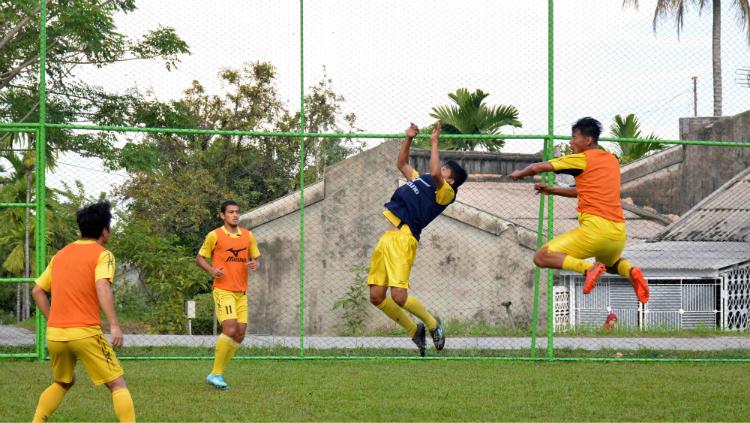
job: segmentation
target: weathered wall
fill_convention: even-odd
[[[685,152],[683,146],[677,146],[665,151],[621,167],[621,194],[623,198],[631,197],[636,205],[652,207],[662,214],[679,214],[677,205],[681,203],[680,183],[683,177],[682,172],[682,166]]]
[[[399,143],[385,143],[325,170],[324,199],[305,207],[305,306],[307,334],[337,334],[341,324],[340,311],[332,311],[333,303],[343,296],[355,278],[349,270],[354,265],[368,266],[371,253],[387,225],[382,213],[384,204],[398,185],[400,174],[394,165]],[[513,226],[496,226],[499,230],[481,229],[447,216],[440,216],[423,232],[416,259],[411,275],[411,293],[423,300],[428,307],[444,319],[456,319],[466,322],[511,326],[502,302],[511,301],[516,325],[531,321],[533,268],[529,234],[518,234]],[[261,209],[244,215],[241,224],[251,227],[258,241],[263,257],[259,271],[251,275],[249,292],[250,302],[250,333],[293,335],[298,332],[299,284],[299,210],[273,220]],[[394,328],[394,324],[368,303],[368,330]],[[547,304],[543,289],[541,304]],[[539,320],[545,322],[543,311]]]
[[[734,148],[691,146],[678,146],[622,167],[622,197],[631,197],[637,205],[652,207],[663,214],[683,214],[739,172],[750,166],[750,148]],[[680,118],[680,139],[690,140],[743,141],[750,141],[750,111],[733,116],[723,117]]]
[[[682,204],[680,204],[681,214],[689,209],[741,171],[750,166],[750,148],[727,148],[691,146],[685,146],[684,176],[681,181],[680,189],[684,195]],[[680,119],[680,139],[730,141],[750,141],[750,111],[730,117],[706,118],[686,118]]]

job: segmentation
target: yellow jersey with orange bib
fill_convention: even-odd
[[[578,215],[579,227],[554,238],[546,245],[549,252],[562,253],[581,259],[592,257],[610,267],[620,258],[626,242],[626,230],[620,196],[620,169],[618,160],[611,153],[601,150],[587,150],[582,153],[567,155],[549,161],[556,173],[570,174],[575,177],[578,200]]]
[[[115,260],[113,255],[102,246],[94,241],[82,240],[70,244],[61,250],[54,256],[45,270],[35,283],[46,292],[51,293],[51,305],[46,338],[53,369],[54,380],[66,383],[73,382],[76,361],[81,360],[94,384],[109,383],[124,374],[116,355],[101,329],[99,306],[95,282],[101,279],[106,279],[112,284],[115,272]]]
[[[220,322],[231,319],[235,319],[240,323],[248,323],[248,310],[246,293],[248,284],[248,263],[250,258],[255,259],[261,256],[254,236],[249,230],[239,227],[237,232],[231,233],[223,226],[209,233],[206,238],[199,252],[201,256],[211,259],[211,263],[214,268],[221,268],[224,275],[213,280],[213,294],[217,317]]]

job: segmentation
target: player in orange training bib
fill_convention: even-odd
[[[133,401],[123,376],[123,371],[112,347],[118,348],[123,345],[123,334],[119,326],[115,310],[112,287],[115,271],[115,257],[103,247],[109,241],[111,216],[109,202],[100,202],[83,208],[77,212],[76,216],[82,239],[67,245],[54,256],[32,290],[34,300],[47,321],[47,345],[51,360],[54,381],[41,395],[33,418],[33,422],[46,422],[60,404],[65,394],[74,385],[76,361],[80,360],[95,385],[105,384],[111,391],[115,414],[121,422],[135,422],[135,415]],[[101,329],[100,307],[110,324],[112,343],[108,342]],[[51,293],[51,304],[48,297]]]
[[[551,172],[569,174],[575,177],[575,187],[550,186],[537,183],[534,187],[538,193],[568,197],[578,197],[578,215],[579,227],[552,239],[535,253],[534,262],[538,267],[571,270],[585,275],[584,294],[590,293],[603,273],[608,272],[621,275],[630,281],[640,302],[645,304],[649,297],[649,286],[640,269],[621,256],[626,242],[626,230],[620,195],[620,169],[618,160],[612,153],[599,149],[598,142],[602,128],[600,122],[587,116],[573,124],[570,145],[573,153],[548,161],[533,164],[522,170],[514,171],[510,176],[514,181],[545,172]],[[595,257],[594,264],[582,259]]]
[[[223,378],[224,368],[234,355],[244,338],[248,320],[248,299],[246,294],[248,283],[248,268],[256,271],[260,255],[255,238],[249,230],[238,226],[240,210],[236,202],[230,200],[222,203],[220,216],[224,224],[207,235],[196,259],[197,265],[213,276],[213,294],[217,317],[223,329],[216,343],[214,366],[207,378],[208,383],[219,389],[227,389],[228,385]],[[210,265],[206,259],[211,259]]]

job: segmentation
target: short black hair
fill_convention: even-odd
[[[239,207],[239,204],[236,202],[232,200],[225,200],[221,205],[220,209],[221,213],[225,213],[228,206],[232,206],[233,205]]]
[[[594,142],[598,144],[599,137],[602,131],[602,124],[597,120],[593,118],[589,117],[585,117],[578,120],[572,127],[572,131],[578,130],[583,136],[587,136],[592,138]]]
[[[451,177],[454,181],[451,187],[456,190],[466,181],[467,177],[467,173],[465,169],[457,162],[453,160],[449,160],[444,164],[451,169]]]
[[[110,210],[111,206],[107,200],[88,205],[77,211],[76,218],[82,238],[98,239],[101,235],[104,229],[109,230],[112,217]]]

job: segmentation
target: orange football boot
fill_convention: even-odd
[[[592,291],[596,284],[600,276],[606,272],[606,266],[602,263],[596,262],[593,266],[585,272],[585,283],[583,289],[583,294],[588,294]]]

